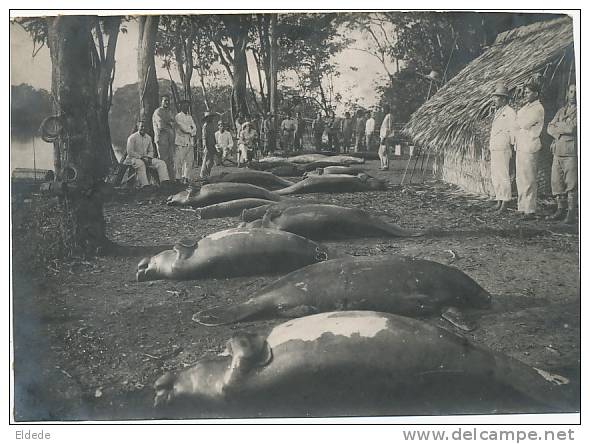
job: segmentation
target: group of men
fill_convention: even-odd
[[[536,219],[538,156],[542,147],[540,138],[544,125],[545,111],[539,100],[541,86],[537,80],[530,80],[525,87],[525,104],[517,112],[509,105],[510,95],[506,85],[498,84],[493,94],[496,108],[491,130],[489,147],[490,155],[491,177],[497,203],[495,209],[500,212],[505,211],[512,197],[512,192],[509,166],[513,150],[516,152],[516,182],[518,194],[518,210],[524,220]],[[552,192],[557,201],[557,211],[547,218],[553,220],[561,220],[567,224],[574,224],[576,215],[578,179],[577,174],[577,123],[576,88],[573,84],[568,87],[566,105],[558,110],[551,122],[547,126],[547,132],[553,139],[551,149],[553,156],[551,179]]]
[[[124,163],[132,166],[136,171],[138,185],[143,188],[150,185],[147,173],[148,168],[156,169],[160,183],[164,184],[174,179],[187,183],[191,179],[194,158],[193,149],[193,140],[197,133],[197,127],[190,114],[190,102],[185,100],[180,103],[180,112],[174,115],[170,108],[170,100],[169,96],[163,96],[160,107],[154,111],[152,118],[154,133],[154,139],[158,151],[155,153],[151,137],[146,132],[145,120],[140,120],[137,124],[137,130],[127,140],[127,156]]]
[[[344,117],[339,119],[332,112],[325,120],[320,113],[312,123],[312,132],[315,146],[318,148],[324,146],[323,140],[325,134],[327,137],[327,143],[328,149],[337,152],[341,151],[347,153],[352,149],[356,152],[368,151],[373,145],[376,138],[375,134],[377,113],[363,110],[358,110],[353,118],[350,112],[345,112]],[[384,113],[390,116],[384,130],[387,134],[386,138],[389,140],[392,136],[393,128],[393,121],[387,104],[384,108]],[[381,134],[380,130],[380,145],[383,145]]]
[[[164,184],[173,179],[188,183],[191,178],[194,158],[193,147],[193,141],[197,132],[197,128],[190,114],[190,102],[185,100],[180,103],[181,111],[175,114],[170,110],[170,97],[164,96],[161,102],[161,106],[154,111],[152,118],[154,133],[154,139],[157,149],[157,153],[155,153],[151,137],[146,132],[146,127],[143,119],[138,122],[137,129],[127,140],[127,155],[124,162],[134,168],[136,172],[138,185],[143,188],[150,185],[146,168],[155,168],[160,183]]]

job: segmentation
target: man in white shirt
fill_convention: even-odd
[[[151,137],[145,131],[145,125],[143,121],[138,121],[138,131],[129,136],[127,143],[127,156],[124,163],[131,166],[135,169],[137,176],[137,182],[140,187],[144,187],[149,185],[149,181],[146,172],[146,167],[153,167],[157,172],[160,183],[161,184],[169,180],[168,170],[165,162],[154,157],[154,151]]]
[[[193,139],[196,134],[196,126],[192,117],[189,112],[190,101],[185,100],[180,103],[181,107],[181,111],[175,116],[176,127],[175,136],[174,171],[175,175],[175,179],[188,183],[192,177],[194,157],[193,143]]]
[[[378,153],[381,161],[381,170],[389,170],[388,157],[388,150],[389,146],[392,142],[392,138],[394,134],[393,123],[393,118],[390,110],[390,106],[386,104],[383,107],[383,109],[385,116],[380,129],[380,145]]]
[[[544,109],[539,100],[539,94],[541,89],[540,80],[532,79],[525,87],[525,98],[527,103],[518,110],[516,120],[518,128],[516,135],[516,178],[518,193],[518,211],[523,213],[522,220],[531,220],[536,218],[537,200],[537,177],[539,152],[542,148],[540,136],[544,126]]]
[[[489,145],[491,177],[497,203],[495,210],[502,212],[506,211],[506,207],[512,196],[511,180],[509,170],[509,165],[512,154],[512,147],[515,143],[516,129],[516,112],[508,105],[510,95],[506,86],[499,84],[493,94],[496,109],[491,129]]]
[[[215,146],[221,158],[221,165],[223,165],[228,156],[232,154],[233,148],[233,139],[230,132],[226,131],[224,123],[220,121],[218,125],[219,130],[215,134],[216,145]]]
[[[375,114],[373,111],[370,115],[369,119],[367,119],[365,126],[365,134],[366,142],[365,146],[367,151],[371,151],[370,150],[371,143],[375,129],[376,122],[375,121]]]

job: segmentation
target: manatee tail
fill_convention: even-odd
[[[207,326],[216,326],[236,323],[265,311],[265,307],[254,300],[250,300],[244,303],[232,306],[219,306],[200,311],[192,316],[192,320],[200,324]]]
[[[380,230],[392,236],[397,237],[417,237],[424,236],[426,232],[418,232],[410,230],[405,229],[395,224],[385,222],[380,219],[376,217],[371,216],[370,219]]]
[[[494,354],[496,365],[495,376],[503,382],[532,399],[537,401],[549,407],[555,408],[562,412],[571,412],[576,410],[570,391],[566,389],[569,382],[567,378],[532,367],[518,360],[505,355]]]

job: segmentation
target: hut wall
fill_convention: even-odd
[[[490,164],[489,160],[476,159],[467,156],[463,157],[455,156],[445,153],[441,158],[436,166],[443,181],[454,184],[471,193],[485,196],[494,197],[494,193],[491,179]],[[551,177],[552,155],[547,147],[543,147],[539,157],[538,182],[538,192],[539,196],[551,196]],[[513,156],[511,163],[512,193],[516,196],[515,166],[515,156]]]

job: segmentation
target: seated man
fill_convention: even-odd
[[[149,185],[149,183],[146,172],[146,167],[152,167],[157,171],[160,184],[169,180],[169,177],[166,163],[160,159],[154,158],[154,151],[151,137],[145,131],[145,125],[143,121],[138,121],[138,131],[129,136],[127,143],[127,156],[124,163],[133,167],[136,171],[138,184],[142,188]]]

